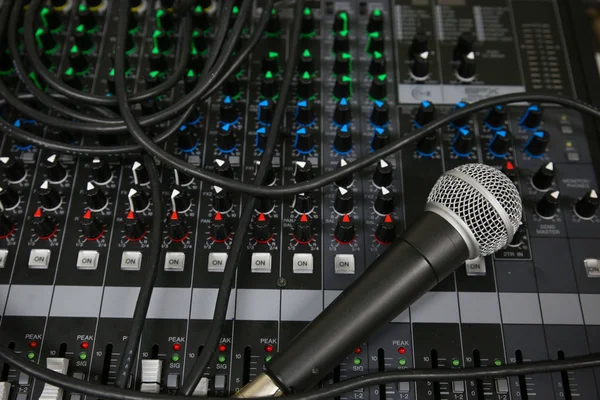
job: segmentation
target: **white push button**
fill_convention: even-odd
[[[334,261],[334,270],[336,274],[355,274],[355,262],[354,255],[350,254],[336,254]]]
[[[142,259],[142,252],[126,251],[122,253],[121,264],[121,270],[132,271],[139,271],[141,267]]]
[[[452,390],[455,394],[464,393],[465,391],[465,382],[463,381],[453,381],[452,384]]]
[[[254,273],[271,273],[271,263],[272,257],[270,253],[253,253],[251,259],[251,271]]]
[[[313,255],[308,253],[296,253],[293,257],[293,273],[300,274],[313,274]]]
[[[51,253],[51,251],[47,249],[32,249],[30,253],[28,264],[30,269],[48,269]]]
[[[208,259],[208,272],[223,272],[224,270],[228,255],[227,253],[219,252],[217,253],[210,253]]]
[[[77,269],[82,270],[94,270],[97,268],[99,257],[99,252],[92,250],[81,250],[78,252],[77,263]]]
[[[465,261],[465,264],[467,276],[486,276],[486,269],[485,260],[482,256],[474,259]]]
[[[507,378],[497,378],[496,380],[495,378],[495,383],[496,393],[499,394],[507,394],[509,390],[509,387]]]
[[[186,255],[182,252],[167,252],[165,258],[164,271],[174,271],[179,272],[184,271],[185,261]]]
[[[406,393],[410,392],[410,382],[399,382],[398,385],[398,392],[401,393]]]
[[[600,260],[596,259],[585,259],[584,262],[584,266],[586,271],[586,275],[590,278],[600,278]]]
[[[5,267],[8,255],[8,250],[4,249],[0,249],[0,268],[4,268]]]

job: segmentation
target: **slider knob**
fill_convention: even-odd
[[[560,195],[560,191],[549,191],[540,199],[536,205],[536,210],[539,216],[548,219],[554,217],[557,211],[559,205]]]
[[[600,204],[597,192],[595,190],[591,190],[584,195],[575,205],[575,211],[577,215],[581,218],[586,219],[592,218],[595,214]]]

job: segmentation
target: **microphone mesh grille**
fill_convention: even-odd
[[[481,164],[465,164],[455,169],[467,175],[484,187],[500,204],[502,210],[497,210],[485,195],[467,181],[451,175],[445,174],[438,180],[429,194],[428,201],[443,205],[455,213],[469,228],[473,234],[479,246],[480,256],[492,254],[508,244],[508,232],[499,213],[504,212],[513,228],[515,233],[521,222],[522,204],[518,191],[513,183],[500,171],[492,167]]]

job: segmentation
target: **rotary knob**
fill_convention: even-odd
[[[409,57],[411,58],[415,55],[420,54],[424,52],[429,52],[428,41],[428,37],[425,32],[419,31],[414,35],[409,51]]]
[[[373,183],[378,187],[388,187],[392,184],[393,178],[393,168],[391,164],[384,160],[380,160],[378,164],[374,173],[373,179]]]
[[[264,150],[266,145],[267,133],[267,129],[264,127],[262,127],[256,130],[255,143],[255,148],[258,152],[262,153]]]
[[[192,184],[194,180],[194,178],[177,170],[173,169],[173,180],[175,185],[184,187]]]
[[[435,119],[436,112],[434,104],[431,101],[423,100],[420,104],[415,115],[415,118],[413,123],[416,128],[420,128],[426,125]]]
[[[163,8],[156,8],[156,25],[160,28],[168,32],[172,31],[175,25],[175,21],[174,21],[172,13],[169,13],[165,8],[170,8],[168,4],[164,4],[171,2],[169,1],[161,0],[161,5]]]
[[[258,104],[257,117],[258,122],[264,125],[270,125],[272,121],[273,117],[273,104],[271,100],[265,99]]]
[[[460,34],[457,43],[454,49],[454,61],[461,61],[462,57],[473,51],[474,49],[475,38],[472,32],[464,32]]]
[[[389,123],[389,108],[387,103],[383,101],[377,100],[374,103],[370,116],[370,121],[374,126],[379,127],[386,127]]]
[[[232,98],[237,98],[241,93],[241,89],[239,79],[234,75],[230,77],[223,83],[222,88],[222,92],[225,97],[229,96]]]
[[[553,218],[557,211],[559,205],[560,197],[560,191],[549,191],[540,199],[536,205],[536,211],[540,217],[548,219]]]
[[[210,235],[212,239],[216,242],[225,242],[231,235],[231,228],[225,217],[219,212],[217,212],[211,223],[210,228]]]
[[[205,34],[198,31],[195,31],[193,37],[193,48],[197,53],[204,54],[208,51],[209,48],[208,39]]]
[[[334,33],[334,37],[333,50],[335,54],[343,52],[344,53],[348,53],[350,49],[349,34],[350,33],[346,30]]]
[[[348,31],[350,27],[349,24],[349,19],[348,12],[345,10],[341,10],[336,13],[336,14],[334,18],[333,27],[333,32],[335,32]]]
[[[149,60],[150,66],[153,72],[154,71],[160,73],[164,72],[168,70],[168,65],[166,57],[161,53],[160,52],[158,53],[151,53],[149,56]]]
[[[312,164],[308,161],[296,161],[294,169],[294,178],[296,183],[300,183],[308,180],[313,178]]]
[[[383,14],[381,10],[377,8],[372,11],[369,17],[369,20],[367,26],[367,32],[371,33],[374,32],[382,32],[384,27],[384,25]]]
[[[146,232],[146,228],[143,222],[135,215],[134,211],[129,211],[126,217],[124,222],[125,230],[125,235],[129,241],[139,241],[145,236]]]
[[[550,140],[550,136],[547,131],[539,130],[534,132],[528,140],[525,145],[525,152],[532,157],[538,157],[542,156],[545,152],[548,144]]]
[[[0,210],[4,210],[9,211],[17,207],[20,201],[19,194],[8,186],[2,187],[0,185]]]
[[[304,155],[312,153],[315,149],[315,142],[312,136],[311,130],[303,127],[296,131],[295,139],[294,143],[294,147],[298,153]]]
[[[351,187],[354,181],[353,174],[349,174],[339,179],[335,182],[337,186],[343,188],[347,188]],[[349,164],[343,159],[342,159],[337,163],[337,168],[343,168]]]
[[[172,45],[171,40],[169,36],[165,31],[160,29],[156,29],[152,36],[153,41],[156,43],[154,48],[152,50],[153,53],[159,52],[164,53],[170,50]]]
[[[556,173],[553,162],[547,162],[538,169],[532,178],[532,183],[535,188],[540,191],[546,191],[551,187],[553,182],[555,178]]]
[[[188,128],[186,125],[182,125],[179,130],[177,137],[177,143],[180,151],[184,153],[191,153],[195,151],[198,147],[198,140]]]
[[[303,75],[305,73],[314,74],[315,70],[315,65],[313,57],[309,49],[305,49],[302,53],[298,62],[298,71],[299,75]]]
[[[471,130],[464,128],[460,128],[457,132],[452,142],[452,149],[454,153],[461,157],[465,157],[469,156],[472,152],[472,147],[474,136]]]
[[[147,192],[146,192],[139,187],[135,188],[131,188],[128,193],[128,199],[130,210],[135,212],[140,213],[148,209],[150,205],[150,198]]]
[[[22,181],[26,176],[26,170],[24,165],[21,160],[17,159],[13,157],[0,157],[0,166],[3,174],[6,180],[10,183],[16,184]]]
[[[226,213],[230,211],[233,207],[233,203],[231,195],[220,187],[216,186],[213,186],[212,191],[212,208],[216,211],[222,213]]]
[[[63,80],[65,84],[76,90],[82,91],[83,87],[83,83],[79,77],[73,74],[73,70],[74,69],[70,68],[64,73],[63,78]]]
[[[37,192],[40,202],[45,210],[54,210],[60,207],[62,202],[62,198],[60,194],[56,189],[51,186],[49,180],[45,180],[39,187]]]
[[[298,102],[296,109],[295,118],[297,123],[304,126],[312,125],[316,119],[316,115],[312,105],[313,104],[305,100]]]
[[[280,68],[279,53],[274,51],[269,51],[262,59],[261,65],[263,74],[269,71],[275,74],[279,74]]]
[[[75,30],[74,34],[73,34],[77,48],[84,52],[89,52],[94,48],[94,43],[87,31],[84,24],[80,24]],[[90,15],[92,14],[87,14]]]
[[[514,164],[511,161],[507,161],[504,165],[501,170],[511,181],[516,182],[517,178],[517,169]]]
[[[256,219],[253,225],[253,238],[259,243],[266,243],[270,241],[273,237],[273,233],[268,219],[264,213],[260,213]]]
[[[90,181],[87,183],[86,188],[84,193],[88,207],[91,211],[100,211],[104,209],[108,204],[108,199],[105,193]]]
[[[343,187],[339,187],[337,191],[335,200],[334,201],[334,210],[339,214],[346,214],[351,213],[354,208],[354,200],[352,192],[347,189]]]
[[[578,216],[583,219],[588,219],[592,218],[595,214],[600,204],[597,192],[594,190],[590,190],[576,203],[575,207],[575,211]]]
[[[261,96],[268,99],[273,99],[278,96],[279,90],[279,85],[277,80],[271,71],[267,71],[264,75],[261,81]]]
[[[410,67],[410,75],[413,80],[418,81],[424,81],[428,79],[430,75],[430,53],[427,51],[425,51],[414,55]]]
[[[309,37],[314,35],[315,31],[315,22],[314,17],[312,11],[309,7],[306,7],[303,12],[301,24],[301,35],[305,37]]]
[[[334,233],[334,236],[337,241],[342,244],[347,244],[352,242],[356,236],[355,225],[347,213],[346,215],[341,216],[336,225]]]
[[[427,135],[421,139],[417,144],[416,151],[421,155],[426,157],[430,157],[436,154],[438,142],[437,139],[437,134],[434,132]]]
[[[476,58],[475,54],[473,51],[461,56],[458,66],[456,70],[456,75],[458,79],[462,82],[471,82],[475,79],[476,69]]]
[[[109,183],[112,179],[112,172],[109,164],[105,162],[99,158],[94,158],[91,163],[90,167],[94,182],[100,185],[105,185]]]
[[[234,177],[234,172],[230,163],[227,159],[221,159],[219,158],[214,160],[213,165],[215,172],[216,173],[221,176],[225,178],[233,179]]]
[[[316,87],[314,79],[312,75],[305,71],[302,75],[298,81],[297,86],[297,94],[299,98],[304,99],[309,99],[313,98],[316,94]]]
[[[378,127],[376,127],[371,142],[371,147],[374,152],[386,146],[390,141],[389,132],[385,129]]]
[[[44,53],[49,53],[57,49],[58,49],[58,43],[54,37],[51,32],[44,30],[39,30],[36,33],[36,39],[38,39],[38,43],[41,43],[41,47],[40,50],[43,50]]]
[[[312,195],[309,193],[299,193],[301,194],[296,194],[294,198],[293,207],[296,212],[300,214],[307,214],[311,212],[314,208]]]
[[[274,170],[272,164],[268,164],[267,170],[263,183],[266,186],[273,186],[276,182],[276,175]],[[260,167],[262,161],[256,160],[254,162],[254,175],[255,179]]]
[[[192,205],[190,197],[183,191],[176,188],[172,190],[170,197],[171,203],[171,209],[179,214],[183,214],[190,210]]]
[[[57,154],[53,154],[46,159],[43,164],[47,175],[48,180],[53,183],[59,183],[65,180],[67,176],[67,171],[64,165],[61,163]]]
[[[499,130],[494,132],[494,135],[490,141],[488,146],[490,154],[491,154],[495,157],[503,158],[507,155],[509,150],[510,144],[510,136],[508,131],[504,130]]]
[[[388,244],[394,241],[396,234],[396,223],[391,216],[388,214],[380,220],[375,232],[375,238],[379,243],[384,244]]]
[[[310,243],[313,239],[314,235],[313,236],[312,225],[310,219],[306,214],[302,214],[296,221],[294,227],[293,236],[296,241],[301,244],[306,244]]]
[[[336,75],[348,75],[352,72],[351,61],[352,57],[350,53],[344,52],[340,52],[336,54],[333,67],[333,73]]]
[[[269,198],[263,197],[261,197],[256,199],[255,204],[255,210],[260,213],[268,214],[273,211],[274,207],[273,201]]]
[[[368,74],[373,77],[381,75],[386,73],[386,62],[385,58],[381,52],[374,52],[370,62],[368,70]]]
[[[504,128],[506,122],[507,116],[506,108],[502,105],[497,105],[491,108],[486,117],[484,122],[489,129],[494,130],[499,130]]]
[[[233,128],[230,124],[222,125],[218,133],[217,140],[217,149],[220,153],[227,154],[231,153],[235,151],[237,147],[237,143]]]
[[[350,76],[342,75],[338,75],[335,82],[334,86],[333,95],[336,99],[348,98],[352,96],[352,79]]]
[[[68,54],[69,63],[70,65],[76,73],[84,73],[89,67],[89,62],[78,47],[79,46],[73,46],[70,50]]]
[[[383,101],[387,96],[387,74],[382,74],[373,78],[369,91],[369,95],[372,99],[377,100]]]
[[[334,109],[333,122],[338,126],[343,126],[350,123],[352,121],[352,117],[350,105],[344,96],[337,104],[335,110]]]
[[[42,19],[47,27],[52,31],[54,31],[62,27],[62,22],[59,13],[52,7],[44,7],[40,13],[42,15]],[[63,0],[60,1],[56,0],[58,4],[59,3],[67,3],[67,1]]]
[[[468,127],[470,119],[470,115],[466,115],[466,116],[455,118],[450,124],[450,126],[456,129],[464,128]],[[458,112],[465,108],[468,105],[464,102],[460,101],[461,102],[456,103],[453,109],[454,113]]]
[[[394,210],[395,204],[394,193],[390,190],[385,187],[381,187],[381,188],[374,203],[374,208],[377,213],[381,215],[391,214]]]
[[[333,143],[333,149],[339,154],[347,154],[351,152],[353,148],[353,144],[352,135],[347,125],[343,125],[337,129],[335,137]]]
[[[134,182],[134,184],[139,185],[148,185],[149,183],[149,177],[145,165],[137,161],[136,160],[133,164],[131,169]]]
[[[194,7],[192,14],[192,22],[194,29],[203,32],[210,29],[210,18],[208,14],[204,11],[202,7]]]
[[[80,221],[80,225],[82,230],[83,236],[88,240],[97,240],[103,235],[104,231],[104,226],[101,221],[97,218],[93,216],[91,210],[87,210]]]
[[[46,240],[51,238],[55,233],[57,229],[57,225],[53,218],[44,214],[43,213],[41,208],[38,208],[34,214],[31,221],[33,226],[34,231],[39,239]]]
[[[524,128],[530,130],[535,130],[539,127],[542,120],[543,115],[543,111],[540,105],[534,104],[528,107],[520,119],[519,124]]]
[[[235,124],[239,119],[239,112],[236,105],[230,96],[226,96],[223,102],[220,107],[220,121],[224,124]]]
[[[168,235],[170,239],[174,242],[182,242],[188,237],[189,233],[189,229],[185,222],[180,217],[177,211],[173,211],[167,222]]]
[[[385,49],[385,42],[383,34],[380,32],[373,32],[368,34],[368,39],[366,49],[367,53],[372,54],[376,52],[384,53]]]
[[[0,214],[0,239],[5,239],[12,235],[16,227],[15,223],[12,219],[7,216],[3,214]]]

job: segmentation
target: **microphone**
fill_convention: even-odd
[[[469,259],[490,255],[509,244],[521,223],[522,203],[517,189],[511,180],[500,171],[490,166],[479,164],[466,164],[446,172],[435,184],[430,193],[423,215],[413,224],[356,280],[345,290],[294,339],[289,348],[274,357],[266,366],[266,371],[233,396],[243,398],[258,397],[274,397],[305,390],[315,385],[361,342],[398,315]]]

